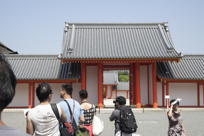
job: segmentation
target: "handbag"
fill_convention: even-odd
[[[82,126],[78,126],[78,130],[77,128],[75,135],[76,133],[76,136],[89,136],[89,132],[86,128]]]
[[[65,99],[64,101],[66,102],[69,109],[70,114],[71,116],[70,115],[72,122],[72,124],[71,122],[74,131],[73,136],[89,136],[89,132],[85,127],[81,126],[77,126],[77,124],[75,120],[72,112],[69,104]],[[75,105],[74,101],[73,99],[74,107]],[[74,112],[74,108],[73,106],[73,110]]]
[[[72,135],[74,131],[71,124],[67,122],[62,122],[60,118],[58,109],[56,104],[51,104],[51,107],[59,123],[59,126],[60,136],[72,136]]]
[[[98,116],[94,115],[93,122],[93,135],[96,136],[101,135],[102,131],[103,133],[104,127],[104,123],[103,122]]]

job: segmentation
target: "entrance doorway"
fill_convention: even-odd
[[[126,99],[126,105],[130,105],[129,95],[130,87],[129,88],[130,82],[130,77],[129,70],[104,70],[103,73],[103,102],[105,107],[112,107],[114,106],[113,102],[117,96],[124,96]]]

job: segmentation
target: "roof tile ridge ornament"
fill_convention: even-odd
[[[162,29],[161,24],[158,24],[158,27],[160,32],[165,44],[166,44],[166,46],[168,50],[169,53],[170,51],[170,54],[173,50],[174,49],[173,46],[168,43],[166,38]],[[167,25],[165,22],[164,27],[167,33],[169,31],[167,27]],[[171,44],[172,44],[172,43],[171,42]]]
[[[62,53],[61,53],[56,57],[59,59],[63,58],[62,57]]]
[[[175,48],[175,46],[172,40],[172,39],[169,28],[168,23],[169,22],[164,22],[164,28],[166,31],[168,38],[168,39],[170,43],[172,48],[169,50],[168,51],[168,52],[172,52],[173,50],[176,51],[179,57],[182,58],[183,56],[182,52],[177,52]],[[179,62],[179,61],[178,60],[178,62]]]
[[[66,21],[65,24],[64,32],[67,32],[68,30],[69,25]]]
[[[72,31],[71,35],[70,44],[69,48],[67,50],[70,55],[73,51],[73,46],[75,34],[75,26],[76,25],[72,24]]]
[[[69,26],[69,23],[67,22],[65,22],[64,32],[63,37],[62,44],[61,53],[58,55],[58,59],[62,59],[63,57],[63,52],[66,51],[66,47],[67,39],[65,38],[67,34]]]

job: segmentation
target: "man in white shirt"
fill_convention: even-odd
[[[59,127],[59,123],[53,111],[49,102],[51,101],[52,95],[52,91],[50,85],[47,83],[43,83],[39,84],[36,90],[36,93],[38,98],[40,102],[40,104],[28,112],[27,121],[27,133],[31,134],[35,136],[60,136]],[[66,117],[62,109],[58,106],[57,106],[59,114],[62,120],[66,121]]]

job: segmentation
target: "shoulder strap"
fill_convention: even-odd
[[[71,116],[73,120],[73,125],[74,123],[75,127],[77,127],[76,120],[75,122],[74,116],[71,110],[69,103],[65,100],[63,101],[65,101],[67,105]],[[73,103],[74,105],[74,101],[73,99]],[[74,108],[76,107],[72,107]],[[73,110],[74,110],[75,109],[73,109]]]
[[[96,105],[95,107],[92,103],[92,107],[94,111],[95,116],[96,114]]]
[[[59,112],[57,107],[56,103],[53,103],[52,105],[51,103],[51,107],[58,121],[60,120]]]
[[[66,103],[68,107],[70,114],[71,118],[73,115],[73,114],[70,107],[69,102],[68,104],[67,100],[64,100]],[[73,108],[73,110],[74,110],[74,109]]]

